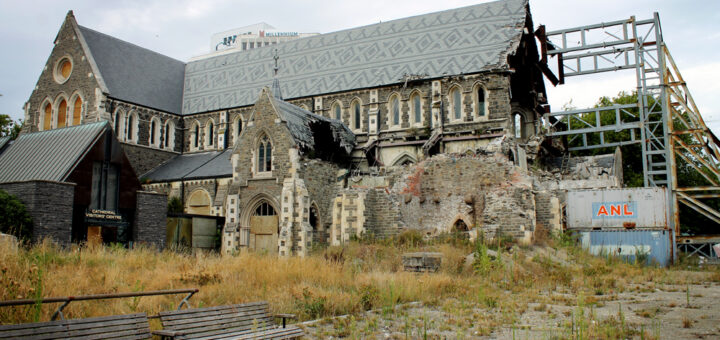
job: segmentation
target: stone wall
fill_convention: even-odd
[[[460,220],[470,228],[477,227],[490,239],[500,233],[528,243],[535,229],[535,203],[532,190],[532,178],[501,154],[487,154],[444,154],[438,155],[393,174],[395,178],[391,192],[396,198],[394,203],[398,205],[402,221],[407,229],[417,229],[433,235],[452,231]]]
[[[340,189],[338,182],[338,174],[342,171],[339,167],[332,163],[315,159],[301,159],[298,171],[298,177],[303,179],[309,195],[310,204],[316,204],[318,211],[319,225],[313,232],[313,239],[326,244],[328,236],[329,228],[332,223],[332,207],[333,201]]]
[[[125,143],[121,143],[123,150],[127,156],[137,177],[141,179],[141,176],[156,167],[174,157],[177,153],[155,149],[149,147],[136,145]]]
[[[32,242],[37,242],[47,237],[64,246],[70,245],[72,237],[72,222],[74,191],[75,185],[71,183],[42,181],[31,181],[27,182],[6,183],[0,184],[0,188],[18,197],[25,205],[33,220]]]
[[[536,226],[539,232],[544,233],[549,236],[552,233],[562,231],[562,212],[560,202],[560,198],[556,195],[548,191],[538,192],[535,194],[536,210]]]
[[[167,195],[149,192],[137,191],[137,204],[135,214],[133,229],[133,242],[140,243],[150,244],[162,249],[165,247],[166,238],[167,200]]]
[[[73,105],[71,101],[73,94],[80,94],[83,101],[83,116],[81,122],[92,122],[97,121],[97,107],[99,103],[96,98],[96,90],[99,86],[91,67],[89,60],[85,55],[81,44],[76,35],[71,21],[66,19],[59,31],[52,51],[38,80],[37,84],[28,101],[27,115],[23,127],[23,132],[33,132],[41,129],[41,118],[46,100],[50,101],[54,109],[58,108],[55,104],[58,98],[64,97],[68,103],[68,114],[72,111]],[[68,80],[59,83],[54,76],[57,64],[64,56],[72,60],[72,70]]]

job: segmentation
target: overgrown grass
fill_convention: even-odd
[[[599,302],[598,296],[617,294],[638,283],[688,284],[720,278],[717,273],[685,272],[679,276],[678,270],[640,266],[594,257],[574,247],[569,239],[550,240],[552,247],[513,247],[511,242],[494,240],[473,244],[461,237],[448,235],[429,241],[415,234],[403,234],[392,240],[357,240],[341,248],[318,249],[306,258],[280,258],[247,253],[230,256],[202,253],[194,255],[143,248],[128,250],[119,247],[87,246],[62,249],[49,242],[18,250],[0,249],[0,296],[2,300],[185,288],[199,288],[200,292],[189,301],[194,308],[262,300],[269,301],[273,312],[296,313],[302,321],[378,309],[390,316],[396,314],[396,305],[414,301],[441,307],[476,326],[486,335],[501,325],[512,325],[531,303],[578,305],[573,322],[568,328],[590,338],[601,337],[624,319],[619,315],[612,319],[589,324],[585,308]],[[66,318],[73,318],[141,312],[151,314],[176,308],[182,296],[176,295],[94,301],[73,302],[64,311]],[[401,255],[410,251],[435,251],[444,254],[441,271],[430,274],[402,272]],[[18,307],[0,307],[0,322],[6,324],[49,320],[57,304],[38,304]],[[632,328],[616,328],[621,336],[637,334]],[[475,253],[475,263],[465,264],[465,256]],[[491,312],[473,317],[477,308]],[[488,256],[488,249],[495,249],[495,257]],[[567,298],[572,293],[577,299]]]

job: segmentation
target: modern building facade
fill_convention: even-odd
[[[252,25],[238,28],[214,34],[211,39],[211,53],[233,49],[245,50],[269,46],[305,37],[318,35],[320,33],[301,33],[289,31],[279,31],[269,24],[263,22]]]

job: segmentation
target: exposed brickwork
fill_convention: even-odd
[[[536,208],[536,227],[543,232],[548,233],[562,230],[561,217],[560,198],[556,195],[550,192],[544,191],[546,192],[538,192],[535,194]]]
[[[519,239],[527,239],[535,228],[535,205],[532,190],[532,179],[500,154],[486,155],[463,155],[451,154],[435,156],[393,175],[395,183],[391,191],[394,203],[398,205],[400,213],[399,218],[407,228],[418,229],[434,234],[452,231],[457,221],[462,220],[469,228],[478,227],[489,237],[494,237],[497,232]],[[368,206],[372,210],[383,208]],[[384,224],[393,223],[392,218]],[[384,201],[380,205],[388,205]]]
[[[70,183],[39,181],[31,181],[29,182],[6,183],[0,184],[0,188],[18,197],[25,205],[33,220],[32,242],[37,242],[47,237],[52,239],[61,245],[66,246],[71,243],[72,233],[73,201],[75,185]]]
[[[167,196],[163,194],[137,191],[137,204],[133,226],[133,240],[138,243],[152,244],[161,249],[165,248],[166,234],[167,202]]]
[[[326,243],[328,236],[329,228],[332,221],[332,203],[339,189],[337,183],[338,172],[341,170],[337,165],[323,161],[314,159],[310,160],[301,160],[298,176],[304,179],[304,183],[307,189],[311,204],[316,204],[318,209],[319,216],[319,227],[313,230],[314,234],[313,236],[314,242]]]

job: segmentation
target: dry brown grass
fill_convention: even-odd
[[[558,303],[581,306],[601,303],[604,296],[611,296],[640,283],[679,284],[707,281],[708,277],[720,279],[716,273],[692,272],[637,266],[595,257],[571,247],[560,247],[561,253],[550,253],[551,248],[516,248],[510,254],[502,244],[500,260],[490,260],[482,271],[464,265],[464,257],[475,249],[474,245],[454,239],[446,239],[442,242],[427,243],[412,241],[351,242],[342,252],[342,260],[330,261],[323,255],[339,251],[334,248],[320,250],[305,258],[279,258],[248,253],[222,257],[215,254],[187,254],[141,248],[132,250],[103,246],[62,249],[48,242],[15,251],[0,249],[0,300],[187,288],[199,288],[200,292],[190,300],[193,308],[262,300],[269,301],[272,311],[298,314],[301,320],[356,313],[370,309],[391,309],[395,305],[412,301],[441,306],[456,315],[475,315],[475,308],[503,311],[499,313],[488,313],[474,320],[488,332],[500,325],[512,324],[528,308],[528,303]],[[64,310],[67,318],[146,312],[150,315],[176,308],[182,296],[176,295],[80,302],[74,302]],[[441,270],[431,275],[402,272],[401,256],[404,251],[440,251],[444,256]],[[0,324],[49,320],[57,304],[40,306],[0,307]]]

